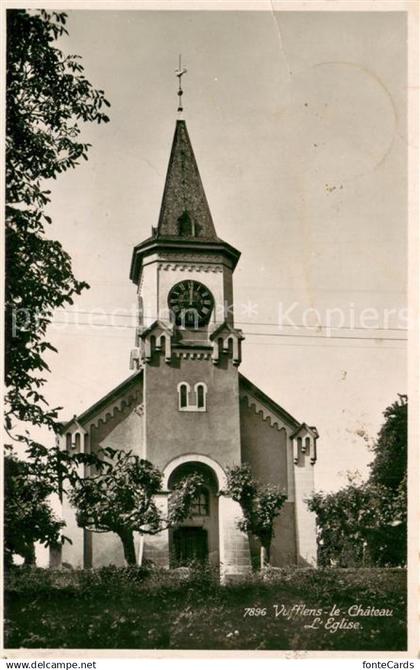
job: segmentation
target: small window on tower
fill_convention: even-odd
[[[204,382],[199,382],[194,385],[193,390],[187,382],[180,382],[177,387],[178,397],[178,409],[182,411],[193,412],[206,412],[206,405],[207,387]]]
[[[205,385],[202,383],[196,384],[195,391],[196,389],[197,407],[199,409],[205,409],[206,402],[205,404],[206,389]]]
[[[183,214],[178,218],[178,226],[179,236],[190,237],[195,235],[195,227],[193,222],[187,210],[184,210]]]
[[[178,389],[179,397],[179,407],[180,409],[184,409],[188,407],[188,395],[189,389],[187,384],[185,383],[181,383],[183,384],[180,384]]]

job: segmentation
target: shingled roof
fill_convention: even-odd
[[[183,239],[190,239],[208,241],[214,241],[218,240],[192,147],[186,125],[185,120],[177,120],[170,157],[161,207],[157,231],[157,238],[177,237]]]
[[[158,250],[185,251],[220,253],[230,260],[232,269],[236,266],[240,256],[240,252],[217,236],[204,190],[185,122],[184,120],[177,120],[166,178],[159,219],[157,228],[152,227],[152,235],[134,247],[130,269],[130,278],[135,284],[139,283],[144,258]]]

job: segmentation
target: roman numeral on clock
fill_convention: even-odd
[[[175,317],[175,323],[178,325],[185,325],[188,327],[202,327],[208,323],[214,304],[213,298],[209,290],[202,284],[194,280],[184,280],[173,286],[168,295],[168,305],[172,311]],[[183,318],[186,323],[183,323]]]

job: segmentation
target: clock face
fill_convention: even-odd
[[[174,318],[176,324],[188,328],[201,327],[208,323],[214,304],[213,296],[208,289],[201,283],[193,280],[185,280],[176,284],[170,291],[168,298],[168,304]]]

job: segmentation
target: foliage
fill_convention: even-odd
[[[28,562],[33,562],[33,543],[38,540],[48,544],[56,543],[61,523],[56,521],[45,498],[52,490],[61,495],[65,481],[77,478],[77,466],[83,459],[89,461],[89,457],[71,456],[55,447],[48,449],[31,439],[28,431],[22,432],[25,423],[57,430],[57,408],[50,408],[42,390],[48,369],[44,354],[56,350],[46,337],[54,310],[71,302],[87,285],[74,277],[70,258],[59,242],[48,238],[47,228],[52,222],[46,211],[51,192],[43,185],[46,180],[78,165],[79,158],[86,160],[89,145],[80,141],[80,122],[108,122],[108,118],[101,109],[104,105],[109,106],[102,91],[95,90],[85,77],[79,56],[65,56],[56,46],[54,41],[67,35],[65,13],[11,9],[7,13],[6,140],[6,240],[5,325],[5,425],[11,440],[26,443],[29,461],[24,463],[11,454],[6,459],[6,551],[9,562],[14,552],[23,555]]]
[[[408,404],[406,395],[399,395],[399,399],[384,410],[385,421],[379,432],[373,451],[375,456],[371,466],[370,479],[373,483],[385,486],[395,491],[399,488],[407,473],[407,446],[408,442],[407,429]]]
[[[308,501],[308,508],[316,514],[320,531],[319,540],[319,560],[321,565],[337,564],[344,567],[366,564],[397,565],[401,563],[399,556],[404,543],[400,537],[404,529],[405,511],[402,504],[389,496],[388,490],[384,487],[366,483],[358,486],[350,484],[337,492],[331,493],[317,492]]]
[[[57,545],[60,540],[60,532],[64,523],[56,519],[47,499],[52,490],[48,477],[34,476],[30,463],[19,460],[10,450],[6,455],[4,461],[5,468],[4,489],[5,496],[4,519],[4,539],[5,561],[6,565],[12,564],[14,553],[22,556],[27,564],[33,564],[35,561],[34,542],[38,541],[45,545]]]
[[[9,432],[16,429],[16,422],[26,422],[55,429],[58,408],[49,408],[42,391],[48,366],[44,357],[47,352],[56,350],[46,339],[46,332],[55,308],[72,303],[73,294],[78,295],[88,285],[74,278],[70,258],[58,241],[48,239],[46,226],[52,222],[45,209],[50,200],[50,191],[44,188],[44,181],[78,165],[79,159],[86,159],[89,145],[80,141],[80,122],[108,122],[108,118],[101,108],[108,104],[102,90],[95,90],[85,77],[79,57],[74,55],[65,56],[54,44],[55,40],[67,34],[65,13],[11,9],[7,13],[6,158],[6,276],[5,298],[6,356],[5,362],[6,400],[6,427]],[[12,439],[19,439],[34,446],[26,435],[14,435]]]
[[[121,451],[116,451],[112,454],[115,458],[102,474],[97,474],[83,479],[76,483],[71,493],[71,502],[77,507],[77,522],[83,527],[89,528],[98,532],[107,532],[128,524],[140,532],[150,528],[153,533],[157,529],[159,516],[154,499],[155,494],[159,492],[161,485],[161,474],[151,463],[129,453]]]
[[[253,479],[249,464],[238,465],[227,469],[227,488],[226,492],[234,500],[240,504],[244,517],[237,523],[240,530],[253,535],[260,541],[262,549],[261,567],[270,560],[270,548],[274,533],[273,526],[275,518],[279,515],[287,496],[279,487],[272,484],[262,484]]]
[[[78,525],[96,532],[115,532],[120,538],[123,544],[125,560],[129,564],[136,564],[133,531],[153,535],[164,529],[181,522],[187,517],[193,499],[203,482],[199,476],[193,474],[181,482],[171,497],[168,514],[165,518],[157,507],[155,495],[162,492],[162,473],[148,461],[128,452],[107,448],[101,451],[109,460],[102,462],[102,472],[94,473],[74,482],[69,498],[71,503],[77,509],[76,516]]]
[[[35,562],[34,542],[40,542],[45,545],[52,546],[59,544],[67,539],[60,532],[65,523],[57,520],[48,502],[48,497],[53,493],[58,493],[60,499],[69,484],[74,485],[80,478],[79,465],[95,466],[99,472],[103,466],[101,459],[92,454],[70,454],[56,446],[48,449],[41,444],[33,443],[28,449],[29,459],[24,461],[19,459],[9,444],[6,448],[5,463],[4,515],[5,533],[5,557],[7,565],[13,563],[13,554],[20,554],[29,565]]]
[[[402,650],[406,648],[406,571],[399,569],[287,569],[244,576],[240,582],[223,586],[208,568],[192,569],[186,574],[177,570],[147,569],[137,567],[121,568],[109,567],[92,570],[50,570],[14,568],[6,576],[5,616],[6,620],[6,648],[151,649],[336,650]],[[333,634],[323,626],[308,627],[314,617],[275,616],[274,605],[288,613],[303,604],[308,608],[320,608],[329,613],[333,604],[343,612],[337,620],[347,616],[347,609],[356,603],[364,607],[386,608],[393,611],[390,617],[351,617],[362,625],[358,631],[339,629]],[[266,610],[266,616],[245,616],[246,607]]]
[[[321,565],[337,564],[343,566],[351,566],[369,564],[382,566],[405,565],[406,558],[407,508],[407,396],[400,396],[400,400],[386,409],[384,415],[386,420],[380,431],[374,448],[375,458],[371,466],[371,473],[367,482],[358,485],[351,480],[347,486],[336,492],[331,493],[319,492],[312,495],[307,502],[309,509],[317,514],[319,559]]]
[[[168,515],[166,523],[166,527],[173,527],[183,522],[188,517],[195,498],[202,488],[204,483],[203,478],[197,474],[191,474],[179,481],[172,491],[169,499],[168,510]]]

